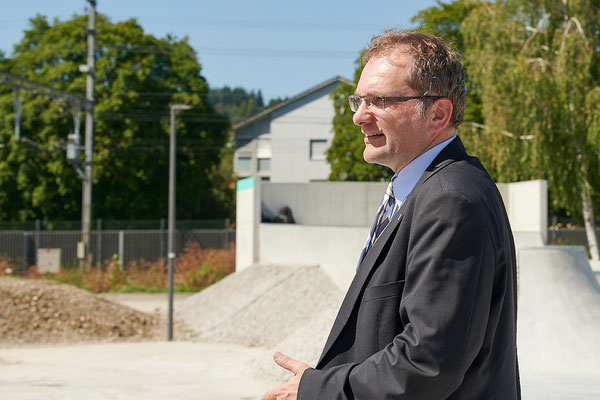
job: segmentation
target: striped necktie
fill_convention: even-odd
[[[359,266],[366,254],[391,220],[393,216],[398,209],[396,200],[393,194],[393,179],[387,187],[382,203],[379,208],[376,215],[375,222],[369,234],[364,248],[359,259]]]

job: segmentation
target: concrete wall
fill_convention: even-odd
[[[558,373],[600,373],[600,342],[597,337],[600,330],[600,287],[589,264],[585,250],[582,246],[547,246],[520,249],[518,256],[519,279],[518,302],[518,333],[519,363],[523,370],[532,371],[552,371]]]
[[[548,219],[547,181],[543,180],[534,180],[522,182],[497,184],[505,204],[510,220],[512,229],[516,236],[518,235],[523,245],[533,246],[547,243]]]
[[[254,199],[275,216],[285,204],[292,209],[296,224],[286,224],[260,223],[254,235],[257,244],[253,248],[255,262],[295,264],[303,265],[318,264],[327,272],[340,289],[345,290],[353,277],[358,259],[386,187],[387,182],[317,182],[308,184],[270,183],[262,182],[260,192],[260,199]],[[547,228],[547,198],[545,180],[498,185],[508,212],[517,248],[544,245]],[[240,234],[236,238],[236,257],[244,257],[245,264],[237,264],[237,269],[246,267],[251,258],[238,253],[245,252],[240,246],[248,240]],[[238,190],[238,211],[242,201]],[[242,210],[251,210],[245,206]],[[238,231],[240,218],[238,213]],[[260,213],[255,207],[255,212]]]
[[[260,180],[253,177],[249,177],[238,181],[236,185],[236,195],[237,199],[236,206],[236,270],[239,271],[259,261],[258,254],[259,243],[258,232],[258,228],[260,221]]]
[[[370,227],[377,209],[381,201],[388,182],[314,182],[304,184],[282,183],[266,183],[262,186],[261,199],[262,205],[275,215],[284,206],[290,206],[297,224],[323,226],[339,226]],[[547,183],[543,179],[523,182],[497,184],[507,210],[513,232],[518,232],[526,236],[531,235],[531,242],[523,245],[540,245],[547,242]]]
[[[297,224],[320,226],[338,226],[371,227],[377,209],[381,203],[383,195],[387,186],[388,182],[314,182],[312,183],[265,183],[262,188],[262,204],[272,213],[276,215],[283,206],[290,207]]]
[[[330,92],[338,86],[340,82],[336,82],[313,93],[274,112],[271,118],[271,133],[273,154],[271,161],[271,182],[308,182],[312,180],[326,180],[330,172],[330,167],[326,160],[310,160],[310,139],[326,140],[328,148],[333,138],[333,128],[332,123],[334,115],[333,101],[329,96]]]
[[[309,265],[320,265],[340,290],[345,291],[350,284],[355,272],[360,254],[364,246],[369,231],[369,227],[355,227],[313,226],[290,224],[284,224],[262,223],[259,228],[259,260],[263,263]]]

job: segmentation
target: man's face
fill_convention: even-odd
[[[416,110],[418,99],[414,99],[406,102],[386,102],[384,111],[372,104],[367,107],[364,101],[353,116],[353,122],[360,127],[364,137],[365,148],[363,154],[365,161],[386,166],[397,172],[429,148],[432,141],[427,132],[427,121]],[[405,51],[397,50],[390,55],[371,59],[363,69],[355,94],[360,96],[371,95],[394,96],[417,96],[421,95],[406,84],[407,71],[412,64],[412,57]]]

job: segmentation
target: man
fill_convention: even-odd
[[[363,59],[364,67],[354,95],[350,97],[353,119],[364,135],[364,160],[387,166],[395,172],[360,260],[357,272],[341,307],[316,369],[278,353],[273,357],[277,363],[295,374],[288,382],[264,395],[263,399],[305,399],[500,399],[504,400],[521,399],[516,350],[516,268],[514,244],[506,212],[495,184],[476,158],[468,156],[456,132],[463,119],[466,90],[464,72],[456,54],[440,39],[415,32],[387,31],[373,39]]]

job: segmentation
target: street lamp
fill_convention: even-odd
[[[168,283],[169,287],[168,308],[168,341],[171,341],[173,337],[173,284],[174,262],[175,256],[173,234],[174,236],[175,214],[175,185],[176,145],[175,110],[187,110],[192,108],[192,106],[183,104],[178,104],[170,106],[170,128],[171,132],[170,139],[169,174],[168,216]]]

